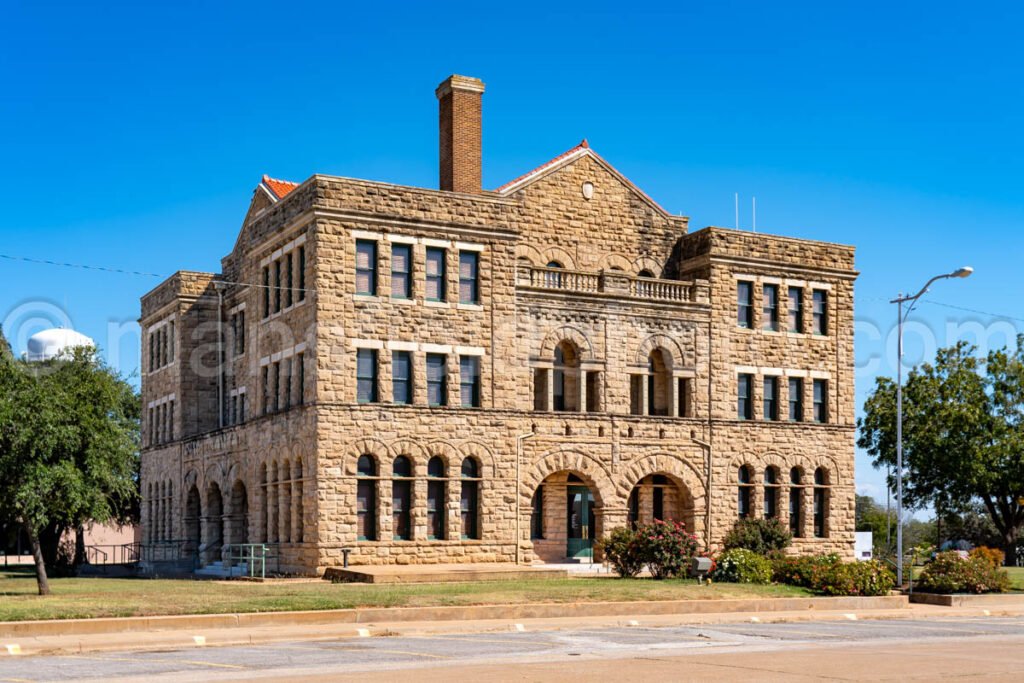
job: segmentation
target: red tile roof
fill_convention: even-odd
[[[275,196],[279,200],[286,196],[299,185],[299,183],[271,178],[267,175],[263,175],[262,182]]]

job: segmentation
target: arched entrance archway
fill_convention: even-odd
[[[185,537],[187,544],[186,548],[187,552],[193,553],[197,551],[201,542],[202,532],[201,517],[202,513],[201,498],[198,488],[193,484],[188,491],[186,500],[184,521]]]
[[[671,475],[663,473],[655,473],[644,477],[635,484],[628,497],[628,520],[631,525],[650,523],[655,520],[682,522],[686,530],[693,534],[696,530],[695,507],[693,498],[686,486],[680,481]]]
[[[207,487],[207,499],[204,529],[203,547],[204,551],[201,558],[202,564],[207,564],[220,559],[220,553],[224,540],[224,529],[223,500],[220,488],[216,483],[212,482]]]
[[[582,473],[566,470],[550,473],[536,488],[531,497],[531,519],[530,528],[534,551],[539,558],[547,562],[590,561],[594,560],[594,541],[603,534],[602,503],[597,487]]]

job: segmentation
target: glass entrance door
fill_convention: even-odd
[[[595,530],[593,503],[594,499],[592,494],[586,486],[570,486],[567,490],[567,556],[572,559],[593,559],[593,537]]]

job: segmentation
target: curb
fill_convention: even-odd
[[[0,622],[0,638],[140,633],[177,630],[249,628],[256,627],[352,624],[489,620],[500,614],[502,619],[526,619],[720,614],[816,611],[859,611],[909,608],[909,599],[905,596],[882,596],[878,597],[838,597],[712,600],[516,604],[418,608],[362,608],[339,610],[192,615]]]

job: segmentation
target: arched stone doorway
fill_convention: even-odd
[[[642,478],[633,486],[628,499],[628,521],[631,526],[649,523],[655,520],[682,522],[686,530],[691,533],[696,533],[695,503],[692,496],[684,483],[673,476],[665,473],[655,473]]]
[[[247,490],[242,480],[237,480],[232,488],[230,500],[230,514],[227,521],[226,538],[227,542],[233,545],[244,544],[248,543],[249,527],[249,511]]]
[[[590,561],[594,559],[594,541],[603,534],[602,503],[598,488],[590,479],[580,472],[561,470],[548,475],[534,490],[531,501],[531,517],[530,524],[531,538],[536,555],[545,562]]]
[[[188,491],[186,499],[184,523],[186,546],[186,551],[190,553],[197,552],[202,539],[202,525],[201,520],[202,510],[200,493],[197,487],[193,484]]]
[[[214,481],[207,486],[207,495],[206,514],[203,518],[204,522],[203,552],[200,561],[205,565],[220,559],[220,553],[224,540],[224,529],[223,500],[220,488]]]

